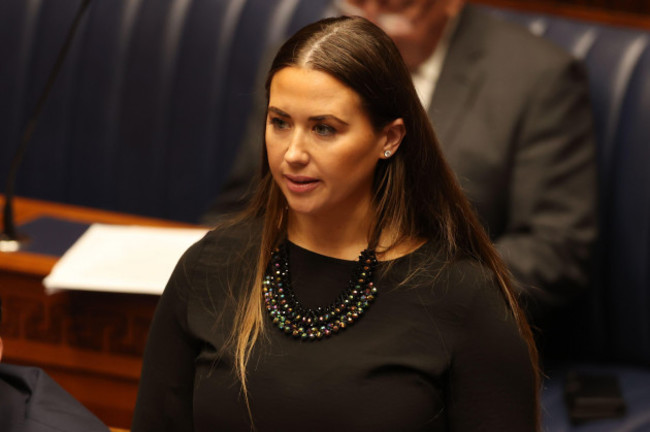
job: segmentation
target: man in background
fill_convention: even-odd
[[[336,3],[342,13],[362,15],[381,26],[395,41],[412,73],[415,85],[437,133],[446,157],[515,278],[524,296],[525,305],[538,324],[544,325],[554,310],[562,307],[578,292],[587,285],[590,254],[596,235],[596,189],[595,144],[586,77],[582,66],[566,52],[514,24],[502,21],[461,0],[344,0]]]
[[[525,307],[536,325],[544,328],[555,319],[554,314],[568,304],[574,296],[587,286],[591,251],[596,235],[596,180],[593,124],[585,73],[580,63],[561,49],[521,27],[498,19],[463,0],[339,0],[332,3],[331,14],[361,15],[376,23],[393,38],[411,72],[417,91],[437,133],[445,156],[491,237],[514,276]],[[257,156],[263,133],[258,130],[251,133],[243,146],[229,184],[216,208],[217,213],[237,207],[235,197],[240,197],[258,167]]]
[[[0,363],[0,432],[109,432],[106,426],[39,368],[26,367]],[[3,343],[0,336],[0,362],[3,352]],[[2,302],[0,298],[0,324],[2,321]]]

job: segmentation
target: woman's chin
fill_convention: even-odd
[[[293,203],[289,202],[289,208],[291,212],[297,215],[306,216],[311,216],[319,214],[319,207],[304,203]]]

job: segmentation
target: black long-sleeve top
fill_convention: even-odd
[[[256,431],[534,431],[535,398],[534,377],[526,346],[490,272],[467,259],[445,265],[435,258],[437,249],[431,241],[408,255],[389,263],[380,263],[374,278],[379,291],[377,299],[355,325],[327,339],[313,342],[294,340],[266,321],[266,336],[255,346],[248,368],[248,393]],[[222,350],[232,325],[233,307],[244,280],[253,273],[256,256],[256,230],[227,230],[220,233],[212,232],[188,250],[179,262],[161,298],[149,334],[132,431],[232,432],[252,430],[240,385],[233,372],[233,354]],[[302,304],[309,307],[330,304],[345,287],[356,263],[320,255],[290,243],[288,248],[292,287]],[[403,281],[417,267],[423,267],[413,278]]]

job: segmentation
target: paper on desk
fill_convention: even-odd
[[[93,224],[61,258],[43,282],[47,291],[55,291],[59,289],[154,294],[161,294],[178,260],[187,248],[205,235],[208,229],[167,228],[115,225]]]

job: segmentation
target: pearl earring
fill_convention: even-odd
[[[391,155],[392,154],[390,150],[386,150],[384,153],[384,156],[387,158],[389,158]]]

